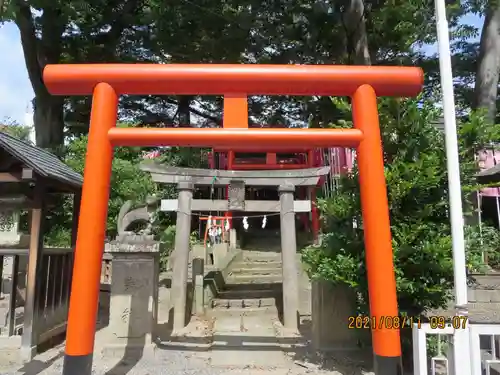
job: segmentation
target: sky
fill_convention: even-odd
[[[25,120],[27,111],[34,96],[32,87],[27,74],[18,28],[10,22],[0,26],[0,51],[4,51],[0,56],[0,123],[9,120],[23,124]],[[475,26],[481,28],[482,24],[482,19],[473,15],[463,17],[463,23],[470,24]],[[435,45],[424,46],[424,51],[430,54],[435,53],[437,49]]]
[[[4,122],[7,118],[23,124],[27,107],[34,95],[31,84],[28,78],[18,29],[16,25],[10,23],[0,26],[0,51],[4,51],[0,55],[0,121]]]

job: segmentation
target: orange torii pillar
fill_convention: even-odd
[[[224,95],[223,108],[223,127],[229,129],[235,128],[236,129],[248,129],[248,100],[246,94],[236,93]],[[227,154],[227,170],[232,170],[235,157],[234,151],[230,150]],[[233,229],[232,212],[226,212],[225,215],[229,224],[229,228]],[[229,186],[226,187],[225,196],[227,200],[229,197]]]
[[[357,147],[360,179],[369,291],[375,369],[376,375],[398,375],[402,373],[400,336],[398,329],[385,326],[386,317],[397,316],[398,312],[388,207],[376,96],[414,96],[421,90],[423,83],[422,69],[408,67],[273,65],[183,65],[112,64],[76,65],[48,65],[44,71],[44,80],[49,92],[55,95],[93,95],[93,99],[74,267],[68,321],[63,375],[91,375],[99,290],[101,264],[104,242],[113,146],[148,146],[233,147],[239,144],[272,148],[279,144],[295,147],[325,148],[334,146]],[[180,129],[116,128],[118,97],[123,94],[138,95],[214,95],[239,96],[243,95],[352,96],[354,129]]]

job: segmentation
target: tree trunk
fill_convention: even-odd
[[[360,65],[371,65],[371,61],[368,43],[368,39],[366,30],[365,7],[363,0],[350,0],[346,6],[342,18],[346,34],[347,51],[349,58],[349,64]]]
[[[496,105],[499,79],[500,59],[500,2],[493,2],[492,6],[487,9],[486,15],[481,35],[479,56],[476,76],[474,97],[476,108],[484,108],[487,112],[487,120],[494,124],[496,113]]]
[[[43,70],[47,63],[59,63],[62,32],[65,26],[54,21],[60,16],[60,10],[51,8],[44,10],[42,21],[43,39],[38,38],[30,6],[18,0],[15,21],[20,31],[21,41],[27,72],[35,94],[34,105],[34,119],[37,147],[56,149],[63,145],[64,137],[63,98],[50,95],[47,90],[43,81]]]
[[[57,150],[64,142],[64,98],[49,95],[43,81],[43,70],[47,64],[59,64],[63,51],[63,37],[68,21],[64,14],[63,9],[57,2],[48,2],[44,7],[39,22],[35,23],[29,3],[21,0],[13,0],[16,9],[14,20],[20,30],[21,40],[27,71],[35,94],[34,107],[34,119],[37,146]],[[105,53],[99,56],[101,61],[113,61],[116,56],[117,45],[123,32],[133,19],[129,14],[135,14],[141,5],[141,0],[130,0],[121,7],[122,11],[116,15],[109,31],[96,38],[95,45],[106,45]]]
[[[64,144],[64,123],[63,102],[63,98],[50,95],[49,93],[37,95],[34,101],[34,120],[36,135],[36,142],[37,146],[45,148],[50,148],[57,152],[56,148]]]
[[[181,96],[179,97],[178,106],[179,126],[182,127],[190,127],[191,125],[191,111],[190,104],[191,106],[192,97],[190,96]]]

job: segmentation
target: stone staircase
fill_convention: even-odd
[[[262,310],[273,310],[277,308],[277,302],[281,301],[282,277],[281,253],[270,253],[251,250],[243,250],[243,256],[241,260],[236,262],[231,266],[231,270],[225,282],[224,288],[212,302],[212,309],[246,309],[248,312]]]
[[[275,311],[281,303],[282,293],[282,268],[279,235],[273,232],[263,231],[246,242],[246,249],[242,251],[242,255],[239,260],[233,263],[226,279],[224,287],[212,301],[211,306],[213,310],[243,310],[249,312]]]
[[[277,336],[276,325],[279,320],[280,312],[282,305],[282,268],[279,238],[276,233],[260,232],[258,236],[253,236],[245,244],[245,248],[240,255],[230,266],[222,287],[211,302],[211,308],[207,313],[213,322],[213,342],[211,346],[211,354],[210,363],[212,367],[237,368],[285,368],[289,366],[287,358],[283,353],[280,340]]]

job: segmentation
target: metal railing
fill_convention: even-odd
[[[443,328],[432,328],[429,323],[415,324],[413,328],[413,351],[414,375],[460,375],[460,369],[453,369],[454,360],[453,355],[453,343],[455,339],[455,328],[447,326]],[[472,375],[489,375],[500,374],[500,324],[476,324],[472,323],[467,325],[465,329],[469,329],[470,339],[470,350],[472,370]]]

